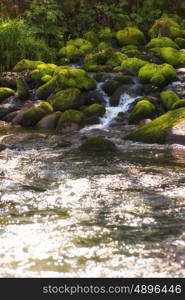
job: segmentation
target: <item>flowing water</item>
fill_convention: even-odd
[[[68,148],[61,148],[48,145],[45,138],[41,146],[37,146],[37,140],[23,143],[23,149],[6,149],[0,153],[0,277],[157,277],[185,277],[185,149],[177,145],[168,146],[140,144],[127,141],[123,139],[128,126],[108,127],[118,111],[125,112],[128,108],[128,104],[133,102],[138,97],[132,97],[125,93],[120,100],[120,105],[117,109],[108,107],[106,116],[101,120],[101,126],[88,130],[87,134],[100,134],[109,138],[117,144],[118,150],[115,154],[89,155],[82,154],[78,149],[78,143]]]

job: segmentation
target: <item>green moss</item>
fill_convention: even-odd
[[[128,72],[132,71],[130,72],[138,72],[138,70],[142,67],[148,63],[146,61],[133,57],[135,58],[128,58],[122,61],[121,68],[120,66],[120,71]]]
[[[185,121],[185,108],[180,108],[175,110],[167,112],[167,113],[157,118],[148,124],[137,129],[131,132],[126,138],[131,140],[143,142],[148,143],[161,143],[161,144],[165,143],[167,133],[168,129],[172,127],[181,122]]]
[[[149,118],[154,118],[154,117],[156,113],[156,109],[155,106],[149,101],[144,99],[138,102],[137,102],[129,116],[129,123],[132,124],[136,124],[141,120]]]
[[[78,39],[70,40],[67,42],[67,46],[73,46],[77,48],[84,54],[92,51],[93,50],[93,46],[91,42],[85,39],[81,38],[76,38]]]
[[[88,63],[87,63],[83,65],[83,69],[89,72],[102,72],[111,71],[111,67],[107,65],[100,65]]]
[[[104,50],[110,47],[111,47],[110,43],[103,41],[104,42],[100,42],[97,47],[98,52],[99,51]]]
[[[140,68],[138,75],[140,82],[145,83],[152,83],[153,82],[153,78],[157,76],[163,76],[165,79],[164,84],[165,84],[175,79],[176,77],[176,71],[172,66],[168,64],[163,64],[159,65],[157,64],[149,63],[144,66]]]
[[[66,127],[66,125],[73,123],[75,123],[81,125],[82,125],[84,120],[84,116],[83,112],[78,111],[76,110],[70,109],[68,110],[67,110],[63,113],[62,114],[57,124],[57,130],[61,130],[62,128]]]
[[[47,82],[51,80],[52,78],[52,76],[50,75],[44,75],[41,79],[41,81],[46,83]]]
[[[124,60],[128,58],[127,55],[124,54],[120,52],[117,52],[113,53],[111,57],[107,60],[106,64],[108,65],[112,68],[116,67],[121,65]]]
[[[19,77],[15,79],[17,80],[16,81],[17,89],[18,97],[22,100],[28,99],[29,97],[29,88],[26,82],[23,78]]]
[[[99,41],[104,41],[111,42],[112,37],[112,33],[110,28],[109,27],[105,27],[101,29],[98,33],[98,38],[101,40]]]
[[[32,70],[36,69],[38,65],[43,64],[43,62],[41,61],[34,61],[26,59],[23,59],[17,63],[14,67],[13,70],[17,72],[25,70]]]
[[[69,89],[62,90],[53,95],[50,101],[55,111],[64,111],[70,109],[74,109],[78,108],[84,104],[84,99],[79,89],[73,88],[67,88]]]
[[[180,67],[185,65],[185,53],[182,52],[173,48],[169,47],[165,47],[161,48],[158,48],[154,50],[153,48],[154,53],[155,52],[167,63],[175,67]]]
[[[185,47],[185,38],[179,38],[181,37],[175,39],[175,43],[179,46],[180,49],[184,49]]]
[[[78,61],[83,55],[83,52],[79,49],[73,45],[69,45],[67,46],[66,46],[60,49],[58,55],[62,58],[61,62],[63,63],[74,62]]]
[[[53,111],[53,107],[47,102],[43,102],[35,108],[29,110],[25,112],[21,120],[20,124],[24,127],[28,127],[35,126],[37,123],[39,121],[48,114],[52,113]]]
[[[155,38],[150,41],[146,46],[147,49],[151,48],[155,48],[155,47],[159,48],[164,47],[171,47],[175,49],[179,49],[179,47],[171,38],[165,37],[157,37],[159,38]]]
[[[7,98],[15,94],[15,91],[12,89],[4,87],[0,87],[0,102],[6,98]]]
[[[103,91],[104,90],[110,97],[120,85],[121,83],[119,81],[115,80],[111,80],[106,82],[105,82],[103,86],[102,87]]]
[[[57,78],[57,85],[58,89],[73,88],[78,88],[78,89],[86,91],[91,90],[96,88],[96,81],[88,75],[88,74],[85,70],[79,69],[64,69],[60,71]]]
[[[145,44],[145,39],[144,35],[138,28],[134,27],[128,27],[123,30],[121,30],[116,33],[116,37],[120,45],[141,45]]]
[[[36,90],[36,94],[39,100],[40,99],[47,99],[50,95],[50,94],[54,92],[56,87],[56,83],[57,77],[55,76],[53,76],[52,79],[47,82],[41,86]]]
[[[81,152],[82,151],[89,152],[109,152],[116,151],[116,147],[114,143],[109,140],[102,137],[96,136],[92,137],[91,137],[85,140],[80,147]]]
[[[163,18],[156,20],[154,24],[149,31],[149,34],[151,38],[155,38],[164,36],[165,37],[169,37],[173,39],[174,38],[181,36],[181,32],[180,25],[173,20],[174,19],[168,18]]]
[[[52,76],[57,68],[59,68],[54,64],[41,64],[39,65],[38,65],[36,69],[31,72],[31,78],[37,81],[42,80],[42,77],[46,76],[44,75],[48,75]]]
[[[96,46],[97,44],[98,46],[99,41],[98,37],[96,33],[92,31],[89,31],[84,34],[84,39],[85,39],[91,42],[91,44]]]
[[[177,109],[183,107],[185,107],[185,99],[179,99],[181,100],[177,100],[173,105],[172,103],[171,110]]]
[[[181,99],[179,97],[176,93],[172,91],[168,90],[169,91],[165,91],[160,94],[160,98],[163,105],[166,110],[167,111],[171,109],[173,104],[177,101]]]
[[[104,106],[101,104],[93,104],[85,108],[84,113],[85,115],[89,117],[94,116],[102,117],[105,113],[105,111],[106,111]]]
[[[159,87],[164,87],[166,85],[166,81],[164,76],[160,74],[158,74],[154,75],[151,79],[151,81],[150,81],[152,85]]]

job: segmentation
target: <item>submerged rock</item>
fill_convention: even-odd
[[[111,141],[102,137],[98,136],[94,136],[86,139],[82,144],[79,149],[82,151],[87,152],[111,152],[116,151],[117,148],[116,148],[115,144]]]

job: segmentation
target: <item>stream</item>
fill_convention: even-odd
[[[108,97],[104,93],[105,105],[107,109],[105,116],[100,120],[100,124],[87,127],[81,130],[80,135],[101,135],[111,139],[118,146],[118,151],[112,154],[102,155],[88,155],[80,152],[78,148],[80,141],[70,147],[60,148],[48,143],[48,137],[52,138],[52,134],[40,132],[41,142],[37,140],[38,136],[32,133],[32,139],[26,141],[22,140],[22,148],[10,147],[0,152],[0,277],[149,277],[185,277],[185,147],[177,145],[149,145],[124,140],[125,133],[131,128],[127,125],[110,126],[119,112],[127,112],[130,106],[139,97],[127,93],[121,95],[119,107],[110,107]],[[103,93],[100,82],[96,88]]]

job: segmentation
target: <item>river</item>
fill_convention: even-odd
[[[81,134],[92,135],[97,133],[109,138],[117,144],[118,151],[112,154],[102,155],[80,153],[78,147],[80,140],[69,147],[63,148],[52,145],[52,134],[30,132],[31,138],[25,142],[23,133],[13,135],[22,142],[21,147],[9,147],[0,152],[0,254],[0,277],[139,277],[185,277],[185,148],[178,145],[148,145],[124,140],[124,136],[129,126],[110,126],[110,120],[114,119],[117,113],[126,111],[125,106],[128,102],[128,95],[125,94],[118,109],[108,107],[107,111],[108,117],[103,118],[100,125],[83,130]],[[130,103],[134,102],[129,98]]]

